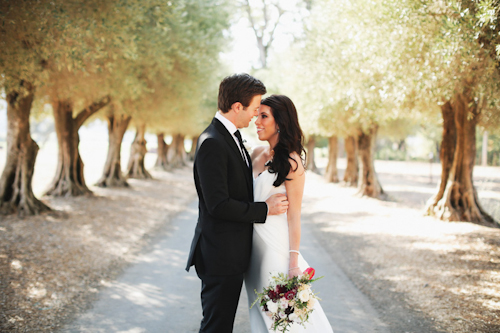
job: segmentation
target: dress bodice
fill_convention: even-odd
[[[258,233],[261,238],[266,240],[272,248],[286,258],[289,256],[288,249],[289,240],[288,233],[288,227],[287,214],[286,213],[279,215],[268,215],[265,223],[254,224],[254,233]],[[254,179],[254,201],[265,201],[271,196],[278,193],[282,194],[286,193],[286,188],[284,183],[277,187],[276,188],[273,184],[277,176],[275,173],[271,173],[267,170],[264,170],[258,177]]]
[[[269,172],[268,169],[266,169],[254,179],[254,201],[258,202],[259,201],[265,201],[271,196],[275,194],[282,193],[286,193],[286,189],[284,183],[277,187],[276,188],[273,184],[276,179],[277,174]]]

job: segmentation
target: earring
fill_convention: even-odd
[[[277,132],[280,133],[280,132],[279,128]]]

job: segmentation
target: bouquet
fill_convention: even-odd
[[[315,272],[314,268],[309,268],[304,271],[302,275],[290,278],[283,273],[270,273],[269,282],[269,286],[264,288],[262,293],[258,293],[256,289],[257,298],[251,306],[252,308],[257,302],[261,306],[263,311],[272,319],[272,324],[271,329],[286,332],[293,323],[297,323],[303,325],[307,321],[315,303],[319,298],[311,291],[311,283],[318,280],[323,277],[312,280]]]

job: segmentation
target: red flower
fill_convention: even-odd
[[[302,273],[305,274],[309,275],[309,280],[311,280],[315,274],[315,269],[311,267],[308,268]]]

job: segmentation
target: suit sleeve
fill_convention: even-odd
[[[237,222],[258,223],[264,223],[267,217],[267,204],[264,202],[247,202],[239,201],[229,197],[228,178],[228,157],[226,151],[216,139],[207,138],[201,145],[198,150],[196,160],[196,170],[204,200],[208,210],[211,215],[218,219]]]

